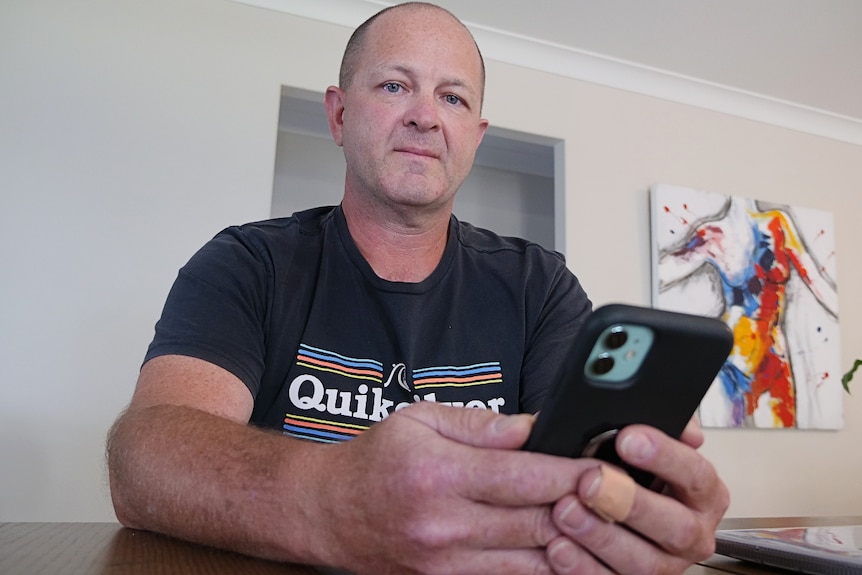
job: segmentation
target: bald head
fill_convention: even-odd
[[[376,28],[375,23],[395,14],[409,12],[421,17],[422,12],[431,11],[448,16],[453,24],[464,30],[470,37],[475,48],[481,70],[481,96],[484,96],[485,70],[484,61],[478,46],[467,28],[450,12],[433,4],[422,2],[409,2],[386,8],[375,14],[359,26],[353,33],[349,40],[343,56],[339,76],[339,87],[346,90],[353,81],[359,61],[363,53],[369,35],[374,34]]]

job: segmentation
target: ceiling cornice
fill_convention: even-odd
[[[531,37],[527,37],[465,21],[481,47],[485,58],[588,82],[646,95],[858,145],[862,145],[862,120],[752,92],[593,53]],[[233,0],[237,2],[347,27],[354,28],[379,10],[394,3],[374,0]]]

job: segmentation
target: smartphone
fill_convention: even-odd
[[[622,304],[611,304],[596,309],[588,318],[574,340],[568,355],[540,410],[525,449],[559,456],[600,458],[623,468],[641,485],[656,488],[655,479],[650,473],[623,464],[614,447],[617,433],[626,426],[635,423],[653,426],[676,438],[680,436],[728,356],[733,344],[733,334],[725,323],[717,319]]]

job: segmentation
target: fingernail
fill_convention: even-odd
[[[504,434],[510,430],[518,424],[519,418],[513,415],[499,416],[493,423],[493,429],[496,434]]]
[[[559,539],[548,548],[548,554],[553,564],[557,567],[568,571],[576,565],[578,559],[576,547],[569,541],[565,539]]]
[[[597,474],[585,493],[585,499],[589,501],[595,497],[599,490],[601,486],[601,474]]]
[[[582,504],[579,500],[573,498],[562,510],[559,514],[559,522],[566,526],[565,532],[571,536],[577,536],[586,532],[590,529],[593,524],[590,516],[586,513]]]
[[[651,441],[644,435],[640,433],[632,433],[624,438],[620,445],[621,451],[630,458],[637,460],[645,460],[650,458],[655,452],[655,447]]]
[[[579,505],[577,500],[573,499],[569,504],[564,507],[559,516],[559,520],[563,523],[568,524],[567,519],[571,514]]]

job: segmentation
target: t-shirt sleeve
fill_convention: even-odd
[[[155,336],[147,351],[144,362],[158,356],[173,354],[195,357],[220,366],[238,377],[249,389],[253,396],[257,396],[264,367],[265,346],[264,327],[269,273],[265,261],[239,228],[228,228],[203,246],[180,271],[170,291],[161,316],[155,327]]]
[[[529,304],[537,309],[536,313],[531,315],[537,318],[530,332],[522,368],[520,406],[522,412],[535,413],[541,408],[542,403],[554,381],[559,377],[559,373],[575,336],[592,310],[592,305],[579,281],[562,262],[545,285],[533,291],[535,299]]]

